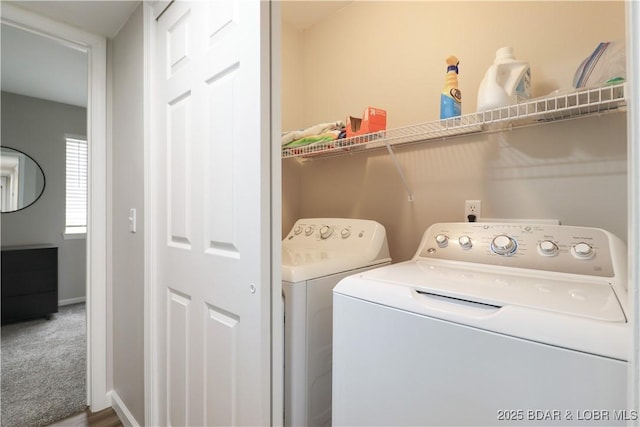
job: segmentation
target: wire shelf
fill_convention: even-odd
[[[306,158],[318,156],[344,154],[357,151],[446,138],[478,132],[487,132],[573,118],[620,109],[626,106],[625,90],[626,84],[622,84],[577,90],[572,92],[534,99],[526,102],[492,110],[464,115],[454,118],[439,120],[348,138],[341,139],[293,148],[283,148],[282,158],[302,157]]]

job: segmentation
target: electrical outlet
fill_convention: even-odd
[[[464,215],[465,221],[473,222],[477,221],[481,215],[481,200],[465,200],[465,211]],[[470,215],[474,215],[473,221],[471,221],[469,217]]]

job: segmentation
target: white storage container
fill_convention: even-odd
[[[524,102],[530,98],[531,74],[530,67],[527,61],[515,60],[512,47],[504,47],[497,50],[494,63],[487,71],[478,91],[477,108],[478,111],[484,111],[507,106],[520,102]]]

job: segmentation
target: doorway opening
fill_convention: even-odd
[[[94,413],[111,405],[107,389],[107,274],[106,161],[106,39],[30,12],[3,2],[1,21],[3,25],[51,40],[75,50],[82,52],[86,55],[88,66],[86,82],[87,94],[86,117],[86,135],[89,146],[88,159],[88,182],[87,235],[84,246],[86,253],[86,315],[87,343],[86,348],[87,368],[86,372],[87,384],[86,403]]]

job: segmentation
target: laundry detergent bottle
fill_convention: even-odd
[[[530,97],[531,77],[530,67],[528,62],[515,59],[512,47],[504,47],[497,50],[495,60],[493,64],[487,71],[479,87],[477,103],[477,111],[485,111],[527,101]]]
[[[440,119],[445,119],[453,117],[460,116],[461,112],[461,93],[458,87],[458,81],[457,77],[458,73],[458,67],[459,61],[457,57],[453,56],[446,57],[447,71],[444,88],[441,94]]]

